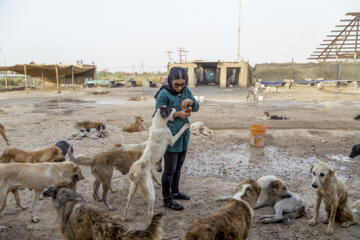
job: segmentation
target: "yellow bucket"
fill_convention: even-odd
[[[264,146],[265,141],[265,137],[266,127],[265,125],[253,125],[251,126],[250,127],[250,134],[251,132],[250,139],[250,144],[255,147],[262,146]]]

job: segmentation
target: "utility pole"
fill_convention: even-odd
[[[241,0],[239,0],[239,15],[238,30],[238,46],[237,57],[237,61],[240,62],[240,38],[241,22]]]
[[[142,60],[140,64],[140,67],[139,71],[140,69],[139,73],[142,74],[144,71],[144,63]]]
[[[134,68],[135,70],[134,62],[132,62],[132,77],[134,81],[135,76],[135,72]]]
[[[168,63],[169,65],[172,61],[171,54],[174,52],[170,51],[166,51],[167,54],[169,59]]]
[[[183,59],[185,59],[185,63],[187,61],[186,54],[186,53],[190,51],[186,51],[184,48],[180,47],[179,49],[178,47],[179,57],[179,63],[183,63]]]

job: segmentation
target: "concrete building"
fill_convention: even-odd
[[[173,63],[169,64],[169,69],[175,66],[182,67],[188,70],[189,83],[189,87],[194,87],[198,85],[213,85],[220,86],[220,88],[224,88],[236,86],[242,87],[246,87],[250,86],[249,64],[245,62],[224,62],[220,61],[216,62],[194,61],[195,62],[177,63]]]

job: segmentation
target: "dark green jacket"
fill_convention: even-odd
[[[175,111],[181,111],[181,101],[189,97],[193,102],[192,111],[196,113],[199,109],[199,104],[194,98],[191,92],[188,88],[185,88],[180,96],[174,95],[169,92],[165,89],[162,89],[159,93],[156,99],[156,110],[162,106],[166,105],[166,106],[177,109]],[[173,152],[181,152],[188,149],[188,145],[190,138],[190,132],[188,128],[180,137],[177,141],[172,147],[168,146],[166,151]],[[174,121],[169,121],[167,125],[171,131],[173,136],[176,135],[185,123],[189,123],[188,118],[184,119],[179,118],[175,118]]]

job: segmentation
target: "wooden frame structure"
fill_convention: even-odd
[[[20,64],[13,66],[8,66],[4,67],[0,66],[0,71],[5,71],[5,81],[7,87],[7,82],[6,71],[13,71],[25,75],[25,89],[27,94],[29,92],[28,88],[28,84],[27,77],[29,76],[38,78],[42,78],[43,88],[45,88],[45,81],[56,83],[58,93],[61,91],[59,77],[66,79],[66,77],[71,78],[72,87],[74,90],[74,78],[82,77],[83,78],[89,77],[95,79],[96,75],[96,65],[85,65],[81,64],[71,65],[56,65],[58,64],[50,65],[38,65],[34,63],[29,64]]]
[[[360,38],[359,34],[360,26],[360,12],[351,12],[346,14],[346,16],[352,16],[352,19],[343,19],[339,21],[346,23],[342,25],[336,25],[337,30],[332,30],[331,32],[336,34],[327,35],[330,39],[323,40],[324,43],[320,44],[321,47],[318,47],[308,59],[311,60],[325,61],[328,60],[334,60],[338,61],[340,59],[354,59],[355,63],[360,57],[360,53],[359,49],[360,45]]]

